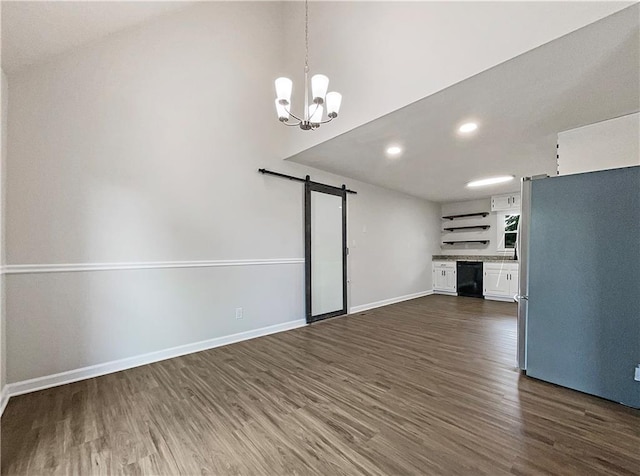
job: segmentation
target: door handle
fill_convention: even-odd
[[[524,295],[515,295],[514,298],[515,301],[518,302],[521,300],[529,301],[528,300],[528,296]]]

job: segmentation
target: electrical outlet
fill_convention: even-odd
[[[640,381],[640,364],[638,364],[635,369],[635,373],[634,378],[635,381]]]
[[[242,319],[243,317],[243,309],[241,308],[236,308],[235,311],[235,318],[238,319]]]

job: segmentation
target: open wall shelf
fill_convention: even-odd
[[[489,215],[491,213],[487,212],[478,212],[476,213],[465,214],[455,215],[444,216],[441,218],[445,219],[452,220],[460,218],[479,217],[485,217]]]
[[[443,241],[443,244],[450,245],[466,243],[473,243],[488,244],[490,240],[462,240],[458,241]]]
[[[445,231],[468,230],[475,229],[479,229],[486,230],[490,228],[490,225],[476,225],[474,226],[450,227],[444,228]]]

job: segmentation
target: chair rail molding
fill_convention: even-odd
[[[226,260],[171,261],[131,262],[109,263],[81,263],[59,264],[9,264],[4,267],[3,272],[8,275],[21,274],[61,273],[76,272],[130,270],[154,269],[189,268],[200,268],[246,266],[289,265],[304,264],[304,258],[276,258],[274,259],[250,259]]]

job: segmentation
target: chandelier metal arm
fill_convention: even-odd
[[[295,115],[289,110],[285,109],[286,112],[295,119],[301,122],[304,120],[300,118]]]
[[[319,106],[321,105],[317,103],[315,103],[315,108],[313,112],[309,114],[309,119],[314,116],[317,111]]]

